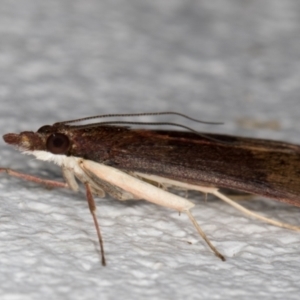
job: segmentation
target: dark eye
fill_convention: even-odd
[[[46,147],[48,151],[54,154],[64,154],[68,151],[70,144],[69,138],[65,135],[60,133],[54,133],[48,137],[46,144]]]

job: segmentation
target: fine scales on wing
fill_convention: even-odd
[[[52,161],[61,166],[68,187],[74,190],[78,189],[75,177],[85,184],[90,209],[93,216],[102,250],[102,263],[105,264],[102,240],[95,213],[95,207],[93,195],[103,196],[107,193],[120,200],[135,199],[143,199],[187,213],[197,230],[218,257],[224,260],[223,256],[218,252],[206,237],[189,210],[195,205],[186,199],[170,193],[160,188],[169,186],[195,190],[213,194],[247,213],[270,223],[280,226],[298,230],[298,227],[267,219],[247,210],[224,195],[218,192],[218,188],[228,188],[268,197],[300,207],[300,146],[281,142],[221,135],[201,134],[194,132],[137,129],[121,126],[120,123],[131,124],[135,122],[106,122],[83,125],[73,125],[72,123],[92,118],[84,119],[57,123],[41,127],[37,132],[23,132],[19,134],[10,133],[3,136],[6,143],[13,145],[26,154],[32,154],[41,160]],[[3,168],[0,171],[5,171],[14,176],[54,186],[66,187],[66,183],[59,183],[34,177]]]

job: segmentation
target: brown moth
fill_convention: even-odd
[[[102,239],[96,216],[96,208],[93,195],[104,197],[106,192],[118,200],[143,199],[187,214],[201,236],[218,257],[225,261],[224,256],[212,245],[192,215],[190,209],[195,206],[191,201],[169,192],[167,187],[172,187],[211,193],[249,215],[275,225],[300,231],[299,227],[290,225],[266,218],[248,210],[219,192],[217,188],[227,188],[267,197],[300,207],[300,146],[282,142],[267,140],[212,134],[201,134],[193,132],[135,129],[118,125],[123,122],[104,122],[85,125],[69,125],[76,122],[94,118],[125,115],[106,115],[45,125],[36,132],[27,131],[16,134],[10,133],[3,136],[5,142],[14,146],[24,153],[34,155],[37,159],[54,162],[60,166],[66,183],[47,180],[21,173],[5,168],[0,168],[0,172],[6,172],[13,176],[55,187],[64,187],[78,191],[77,179],[85,185],[88,203],[93,217],[100,244],[102,256],[102,264],[105,265],[105,259]],[[150,114],[133,114],[129,115],[154,115]],[[124,122],[126,124],[134,124],[134,122]],[[177,113],[167,113],[181,115]]]

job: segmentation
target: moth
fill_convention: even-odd
[[[267,197],[296,206],[300,206],[300,146],[282,142],[216,134],[201,134],[190,129],[189,131],[134,129],[127,126],[143,122],[109,121],[86,124],[75,124],[97,118],[169,114],[178,115],[195,121],[202,122],[172,111],[163,113],[123,114],[97,116],[45,125],[35,132],[25,131],[19,134],[9,133],[3,136],[5,142],[16,147],[25,154],[34,155],[37,159],[53,162],[61,167],[65,182],[53,181],[18,172],[8,168],[0,168],[0,172],[5,172],[16,177],[53,187],[60,187],[78,191],[77,179],[85,186],[87,202],[92,215],[100,245],[102,265],[106,264],[102,238],[96,215],[94,196],[104,197],[106,193],[119,200],[143,199],[179,212],[186,213],[198,232],[212,250],[221,260],[225,260],[224,256],[217,250],[207,237],[191,213],[194,203],[176,194],[169,192],[169,188],[173,188],[199,191],[206,194],[212,194],[251,216],[274,225],[300,231],[299,227],[272,220],[248,210],[219,191],[219,188],[226,188]],[[158,123],[179,126],[188,129],[184,126],[172,123]],[[152,126],[157,123],[145,123]]]

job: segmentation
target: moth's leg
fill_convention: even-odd
[[[89,183],[85,183],[86,192],[86,196],[89,207],[89,209],[92,215],[94,223],[96,229],[99,242],[101,251],[101,261],[103,266],[107,265],[106,264],[104,249],[103,241],[98,222],[96,214],[96,207],[95,203],[91,190]]]
[[[68,168],[64,166],[62,166],[62,173],[65,180],[69,188],[74,191],[77,192],[79,188],[75,178],[74,172],[73,170]]]
[[[62,188],[69,188],[68,184],[64,182],[62,182],[50,180],[45,179],[35,176],[19,172],[13,170],[8,168],[0,168],[0,174],[1,172],[5,172],[9,175],[15,177],[20,178],[24,180],[46,185],[47,187]]]
[[[88,180],[91,184],[91,188],[93,192],[96,192],[99,188],[109,194],[109,195],[115,199],[122,201],[131,200],[136,200],[140,199],[128,191],[125,190],[104,180],[103,180],[97,176],[92,172],[91,173],[88,169],[84,169],[85,174],[89,177],[85,180],[86,181]],[[85,181],[84,180],[80,180],[84,182]]]
[[[223,189],[218,189],[219,192],[226,195],[228,197],[232,200],[240,203],[250,201],[257,199],[257,195],[239,191]]]
[[[150,202],[182,212],[186,212],[199,233],[218,257],[224,260],[224,258],[209,241],[192,215],[188,210],[195,206],[193,203],[181,197],[163,190],[133,176],[114,168],[93,162],[94,161],[83,160],[81,164],[82,169],[91,177],[97,177],[101,180],[106,181],[111,185],[113,185],[126,191],[133,195],[137,198],[144,199]]]
[[[247,209],[239,204],[232,200],[228,197],[219,192],[219,191],[216,190],[211,193],[220,199],[231,205],[237,209],[241,211],[245,214],[273,225],[284,228],[291,229],[296,231],[300,231],[300,227],[274,220],[263,216],[252,211]]]
[[[185,212],[188,216],[196,229],[200,235],[211,249],[215,254],[218,257],[223,261],[225,261],[225,258],[216,248],[210,241],[199,225],[196,220],[193,216],[189,210],[186,210]]]
[[[219,192],[217,188],[190,184],[181,182],[166,178],[163,178],[155,175],[151,175],[139,173],[136,172],[135,174],[143,178],[146,178],[158,182],[165,184],[169,184],[172,186],[176,186],[188,189],[189,190],[196,190],[202,192],[206,194],[212,194],[222,200],[231,205],[242,212],[247,215],[263,221],[270,224],[280,227],[289,229],[297,231],[300,231],[300,227],[270,219],[270,218],[265,217],[245,208],[229,198],[220,192]]]

